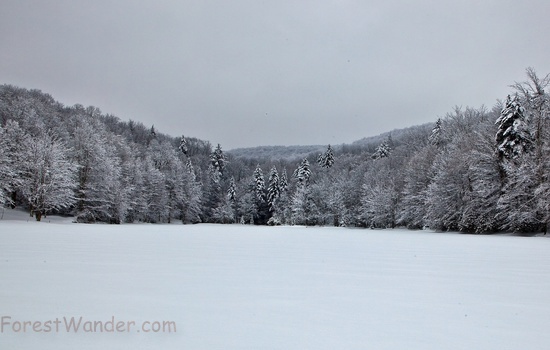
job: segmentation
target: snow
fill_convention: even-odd
[[[0,224],[0,316],[10,316],[12,321],[43,321],[74,317],[92,321],[135,321],[137,325],[147,321],[175,321],[176,333],[129,332],[67,333],[62,329],[59,333],[14,332],[9,329],[0,334],[0,349],[368,349],[549,349],[550,341],[547,322],[550,318],[549,292],[550,288],[550,240],[544,237],[485,236],[419,231],[289,227],[261,227],[245,225],[96,225],[72,224],[70,218],[45,217],[41,223],[29,221],[19,212],[6,210]]]

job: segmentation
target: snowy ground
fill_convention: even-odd
[[[8,210],[0,225],[0,315],[6,323],[0,337],[0,349],[332,349],[549,349],[550,291],[550,239],[539,237],[482,236],[394,230],[383,231],[358,229],[200,225],[93,225],[71,224],[69,219],[47,217],[43,223],[21,220],[21,216]],[[85,321],[132,321],[139,325],[161,321],[174,321],[178,331],[170,333],[137,331],[137,325],[128,332],[66,332],[62,322],[58,332],[45,332],[45,321],[82,316]],[[13,330],[24,321],[41,322],[42,332],[34,332],[29,325],[26,332]]]

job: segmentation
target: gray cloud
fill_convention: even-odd
[[[259,145],[344,143],[393,129],[431,121],[451,110],[454,105],[490,106],[510,92],[509,84],[524,79],[524,68],[533,66],[542,74],[550,72],[550,48],[548,43],[550,3],[544,0],[512,1],[261,1],[47,1],[4,0],[0,17],[0,82],[31,88],[39,88],[66,104],[94,105],[123,119],[136,119],[174,136],[181,134],[203,138],[230,148]]]

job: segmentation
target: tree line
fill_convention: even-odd
[[[549,75],[540,79],[532,68],[527,68],[527,81],[513,84],[508,97],[491,108],[456,108],[433,124],[413,127],[357,144],[329,146],[321,154],[314,152],[301,159],[275,159],[271,156],[247,157],[241,149],[237,156],[205,141],[185,136],[173,137],[134,121],[125,122],[94,107],[64,106],[42,91],[0,85],[0,206],[24,207],[38,220],[51,213],[74,216],[76,222],[130,222],[237,223],[263,225],[323,225],[389,228],[398,226],[482,233],[502,231],[525,232],[546,232],[550,214],[550,124]]]

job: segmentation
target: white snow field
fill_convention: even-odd
[[[286,227],[259,227],[235,225],[96,225],[72,224],[69,219],[46,219],[41,223],[11,220],[9,215],[0,222],[0,315],[2,322],[0,349],[396,349],[550,349],[550,240],[545,237],[484,236],[399,230]],[[174,321],[176,332],[144,332],[151,329],[159,330],[163,321]],[[82,322],[78,331],[67,332],[65,324],[72,317]],[[118,333],[111,324],[136,322]],[[96,322],[96,332],[90,332],[92,323]]]

